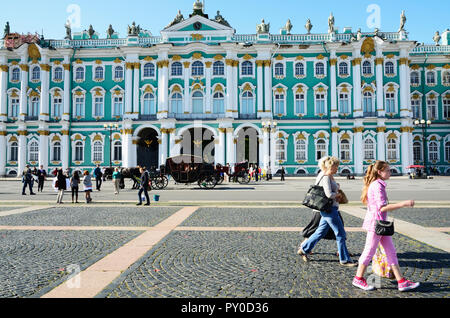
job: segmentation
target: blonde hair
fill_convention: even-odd
[[[340,164],[340,160],[336,157],[332,156],[326,156],[324,157],[323,157],[319,160],[318,167],[324,172],[328,170],[332,167],[334,166],[338,166]]]
[[[380,178],[378,171],[382,171],[390,164],[384,161],[378,160],[376,162],[371,164],[367,170],[366,174],[364,178],[364,185],[361,197],[361,201],[365,204],[367,204],[367,195],[368,189],[371,183],[379,178]]]

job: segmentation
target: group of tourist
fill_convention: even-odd
[[[340,190],[340,185],[335,181],[334,176],[338,170],[340,162],[338,158],[327,156],[319,161],[320,172],[316,180],[316,185],[323,187],[324,193],[333,203],[331,209],[327,211],[320,211],[320,219],[313,218],[318,221],[317,228],[312,235],[301,243],[297,253],[302,256],[304,262],[310,262],[309,256],[316,245],[320,240],[329,234],[330,229],[334,232],[341,266],[358,267],[352,285],[367,291],[375,290],[374,286],[370,286],[365,279],[364,275],[369,264],[376,252],[380,244],[384,249],[388,265],[392,271],[398,283],[398,291],[405,291],[417,288],[421,284],[411,282],[403,277],[400,271],[395,247],[391,236],[378,235],[375,231],[377,220],[387,221],[387,213],[405,207],[414,207],[414,200],[409,200],[393,204],[389,204],[386,191],[386,182],[391,176],[389,164],[384,161],[377,161],[370,165],[364,178],[364,185],[360,201],[367,205],[367,213],[362,227],[367,233],[365,246],[358,262],[353,261],[346,245],[346,234],[343,223],[342,217],[339,212],[339,202],[344,194]]]

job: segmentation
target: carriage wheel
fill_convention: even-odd
[[[167,177],[165,175],[161,177],[163,181],[163,185],[162,189],[165,189],[168,185],[169,181]]]
[[[206,176],[201,176],[198,182],[198,185],[203,189],[214,189],[217,184],[217,180],[212,176],[208,176],[204,175]]]
[[[168,184],[168,180],[167,177],[163,176],[159,176],[155,178],[154,177],[152,184],[152,185],[154,184],[155,185],[155,189],[159,189],[160,190],[166,188]]]
[[[240,184],[247,184],[251,181],[250,180],[249,174],[245,173],[242,175],[238,176],[238,178],[237,179]]]
[[[217,178],[217,185],[221,185],[224,181],[224,177],[222,176],[218,177]]]

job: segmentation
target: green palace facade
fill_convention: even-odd
[[[198,0],[188,18],[180,13],[157,37],[133,23],[122,37],[110,26],[104,39],[91,27],[83,32],[72,34],[70,26],[66,24],[66,37],[62,40],[51,40],[12,33],[7,23],[4,40],[0,41],[0,176],[21,175],[26,165],[42,165],[50,171],[57,167],[90,171],[95,165],[133,167],[138,165],[159,166],[169,157],[199,150],[204,160],[226,165],[247,160],[275,173],[284,166],[289,174],[316,174],[318,160],[324,155],[333,155],[341,159],[340,172],[360,175],[377,159],[387,160],[395,173],[406,174],[410,164],[426,164],[450,175],[450,30],[434,35],[435,44],[425,45],[409,39],[404,27],[405,18],[403,12],[398,32],[335,30],[333,15],[328,19],[328,34],[314,34],[309,19],[302,34],[292,34],[290,21],[276,34],[270,33],[270,25],[263,21],[257,25],[255,34],[238,34],[219,13],[213,18],[208,17]],[[418,118],[430,124],[424,129],[415,123]]]

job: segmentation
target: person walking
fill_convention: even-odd
[[[26,165],[26,169],[23,172],[22,180],[23,186],[22,191],[22,195],[26,195],[26,193],[25,191],[27,186],[28,186],[30,191],[30,195],[35,195],[34,191],[33,193],[32,185],[33,181],[32,172],[29,166],[30,165]]]
[[[147,203],[144,205],[149,206],[150,204],[150,200],[148,192],[149,186],[149,177],[148,173],[145,169],[141,167],[140,169],[141,177],[140,188],[138,194],[139,200],[139,204],[138,202],[137,206],[141,206],[142,204],[142,194],[144,193],[146,200]]]
[[[59,171],[58,169],[57,180],[57,190],[58,188],[57,202],[58,204],[62,204],[64,193],[64,192],[66,189],[66,177],[61,168]]]
[[[74,203],[74,197],[75,199],[75,203],[80,203],[78,202],[78,198],[80,179],[79,172],[77,171],[76,170],[73,174],[72,178],[70,180],[71,189],[72,197],[72,203]]]
[[[84,187],[85,195],[86,199],[86,203],[88,203],[92,202],[92,199],[90,194],[92,191],[92,179],[90,173],[89,175],[89,171],[86,170],[84,173],[83,185]]]
[[[94,170],[93,175],[96,181],[96,189],[97,191],[101,191],[102,179],[102,175],[103,177],[102,171],[99,164],[98,164],[96,168]]]
[[[282,167],[281,172],[281,181],[285,181],[285,171],[284,167]]]
[[[115,194],[118,195],[119,193],[120,185],[121,175],[118,167],[116,167],[112,175],[113,182],[114,186]]]
[[[258,165],[255,165],[255,172],[254,170],[255,176],[255,181],[258,182],[259,178],[259,169]]]
[[[327,156],[319,160],[319,167],[321,170],[316,180],[316,185],[322,186],[327,197],[333,200],[331,211],[320,211],[321,219],[319,226],[314,234],[307,240],[301,244],[298,250],[298,254],[301,255],[304,261],[309,261],[308,256],[315,246],[328,232],[331,227],[336,235],[337,246],[339,254],[340,264],[343,266],[353,267],[358,265],[352,260],[347,249],[346,242],[346,233],[341,219],[339,216],[339,205],[338,201],[341,196],[338,192],[339,190],[339,186],[335,181],[333,175],[336,174],[340,163],[339,158]]]
[[[376,251],[380,243],[385,251],[388,264],[391,268],[398,283],[398,290],[402,292],[417,288],[421,283],[414,283],[404,278],[401,273],[399,267],[396,250],[394,246],[392,236],[381,236],[376,234],[375,229],[377,220],[387,221],[387,213],[405,207],[413,207],[415,203],[412,199],[394,204],[389,204],[386,191],[386,182],[391,176],[390,166],[387,162],[379,160],[370,165],[364,178],[364,185],[361,197],[361,201],[367,205],[367,210],[363,225],[363,229],[367,231],[366,241],[364,249],[360,257],[357,272],[352,282],[353,286],[360,288],[367,291],[374,290],[374,286],[369,286],[364,278],[365,272]]]
[[[42,192],[44,187],[44,182],[47,175],[46,171],[43,166],[42,164],[40,167],[40,168],[37,173],[38,181],[38,192]]]

